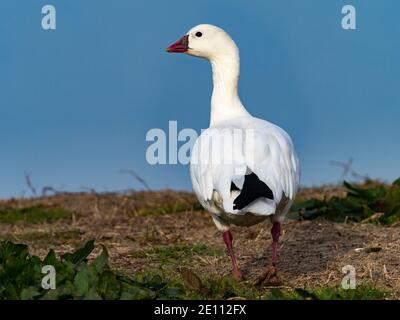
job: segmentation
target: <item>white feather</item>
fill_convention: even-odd
[[[241,102],[237,92],[240,66],[239,51],[235,43],[223,29],[210,25],[199,25],[188,31],[188,54],[207,59],[212,64],[213,84],[213,90],[211,102],[211,111],[210,128],[204,131],[193,146],[190,168],[193,188],[201,204],[212,214],[218,228],[223,229],[230,223],[242,225],[249,225],[260,222],[263,218],[274,214],[274,218],[279,221],[283,219],[296,195],[299,183],[300,172],[298,159],[295,152],[292,141],[286,132],[274,124],[251,116]],[[233,209],[235,199],[241,192],[236,190],[231,191],[231,183],[242,189],[245,179],[245,175],[253,173],[270,188],[273,194],[273,199],[263,198],[258,198],[241,210]],[[202,37],[196,36],[201,31]]]
[[[196,142],[193,149],[190,169],[194,190],[202,203],[206,203],[207,207],[213,206],[212,211],[223,211],[234,214],[243,214],[249,212],[261,215],[269,215],[274,213],[283,196],[293,200],[299,184],[299,170],[298,161],[290,138],[285,131],[269,122],[249,116],[232,119],[205,130]],[[231,181],[241,190],[245,175],[250,171],[254,173],[273,191],[274,199],[260,198],[241,210],[233,210],[233,201],[238,196],[238,191],[230,193]],[[233,141],[234,132],[243,131],[241,142],[232,146],[232,155],[225,151],[230,147],[221,144],[219,148],[213,149],[211,145],[229,135],[232,140],[228,139],[228,143]],[[249,141],[244,133],[249,131],[254,133],[254,144],[246,145]],[[215,191],[219,195],[220,201],[212,198]],[[214,160],[219,156],[219,162]],[[207,179],[207,183],[200,182]],[[244,165],[247,170],[243,171]]]

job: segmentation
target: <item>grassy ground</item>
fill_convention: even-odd
[[[157,277],[172,288],[180,288],[179,298],[284,299],[315,298],[329,299],[336,298],[383,298],[400,299],[400,226],[398,222],[384,224],[375,219],[361,223],[345,218],[342,223],[327,221],[323,216],[313,220],[288,220],[284,225],[280,244],[278,269],[281,281],[277,287],[253,285],[256,279],[270,263],[270,250],[271,240],[268,223],[246,228],[232,228],[234,243],[239,265],[246,279],[240,283],[230,276],[230,261],[226,255],[223,242],[209,215],[200,208],[192,193],[167,191],[158,192],[140,192],[127,195],[85,193],[60,195],[31,199],[13,199],[0,202],[0,239],[29,245],[29,253],[44,258],[51,248],[59,255],[72,251],[91,239],[95,239],[96,246],[90,258],[100,255],[101,244],[108,248],[110,266],[116,273],[130,276]],[[310,199],[326,200],[335,197],[342,198],[346,196],[344,188],[304,189],[299,195],[298,206]],[[350,264],[356,268],[358,290],[341,290],[342,267]]]

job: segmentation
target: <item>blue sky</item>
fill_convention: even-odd
[[[302,165],[302,184],[309,185],[336,182],[341,170],[330,165],[329,160],[346,161],[350,156],[355,158],[354,170],[389,181],[399,176],[400,104],[399,82],[400,68],[400,24],[398,20],[400,2],[396,0],[370,1],[261,0],[257,1],[192,1],[68,0],[1,0],[0,7],[0,198],[28,194],[24,181],[24,171],[30,171],[34,185],[39,189],[46,185],[65,190],[79,190],[83,187],[93,187],[100,191],[142,187],[128,175],[119,173],[120,169],[134,169],[153,188],[190,189],[189,167],[182,165],[168,165],[152,166],[146,163],[145,153],[149,143],[145,141],[146,132],[152,128],[167,129],[169,120],[177,120],[179,129],[192,128],[199,130],[208,126],[211,85],[210,68],[205,61],[182,55],[165,54],[165,47],[199,23],[215,24],[227,30],[241,50],[241,69],[240,94],[243,102],[252,114],[280,125],[293,137]],[[41,27],[41,7],[50,3],[57,8],[57,31],[44,31]],[[344,31],[341,27],[341,7],[346,4],[355,5],[357,12],[357,30]]]

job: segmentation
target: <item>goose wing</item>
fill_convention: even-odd
[[[191,165],[191,175],[194,190],[202,204],[206,204],[213,200],[214,191],[218,193],[221,208],[226,212],[237,213],[244,211],[249,211],[249,206],[258,207],[264,210],[260,203],[255,203],[257,199],[266,204],[270,211],[274,211],[276,206],[281,200],[283,196],[293,200],[296,194],[299,182],[299,163],[290,138],[284,130],[270,123],[260,119],[253,118],[234,121],[210,128],[204,131],[195,144],[192,152]],[[256,212],[259,213],[270,214],[275,212]]]

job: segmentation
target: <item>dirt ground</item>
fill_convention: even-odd
[[[71,218],[59,220],[53,223],[31,223],[24,221],[11,224],[0,223],[0,238],[29,244],[32,253],[43,257],[51,247],[60,253],[69,251],[84,243],[85,240],[96,239],[96,243],[106,245],[110,255],[110,262],[113,267],[126,273],[163,268],[174,274],[180,266],[184,265],[192,269],[197,275],[220,276],[229,274],[231,269],[230,261],[225,252],[224,244],[209,215],[198,207],[193,195],[189,193],[167,191],[163,192],[144,192],[127,195],[84,193],[80,194],[66,194],[35,199],[0,201],[0,210],[12,207],[19,208],[37,205],[62,207],[73,213]],[[279,269],[283,287],[292,288],[317,288],[323,286],[339,286],[343,277],[342,268],[347,265],[355,266],[358,283],[368,283],[391,293],[391,298],[400,299],[400,225],[384,226],[368,223],[353,223],[339,224],[321,220],[307,221],[289,221],[284,222],[279,251]],[[270,262],[270,250],[271,240],[269,224],[261,224],[248,228],[233,227],[234,245],[240,267],[247,280],[252,281],[256,279]],[[201,245],[202,250],[196,251],[186,258],[166,255],[164,260],[154,255],[154,248],[176,247],[181,248],[188,248]],[[305,191],[302,196],[307,197],[313,192]]]

